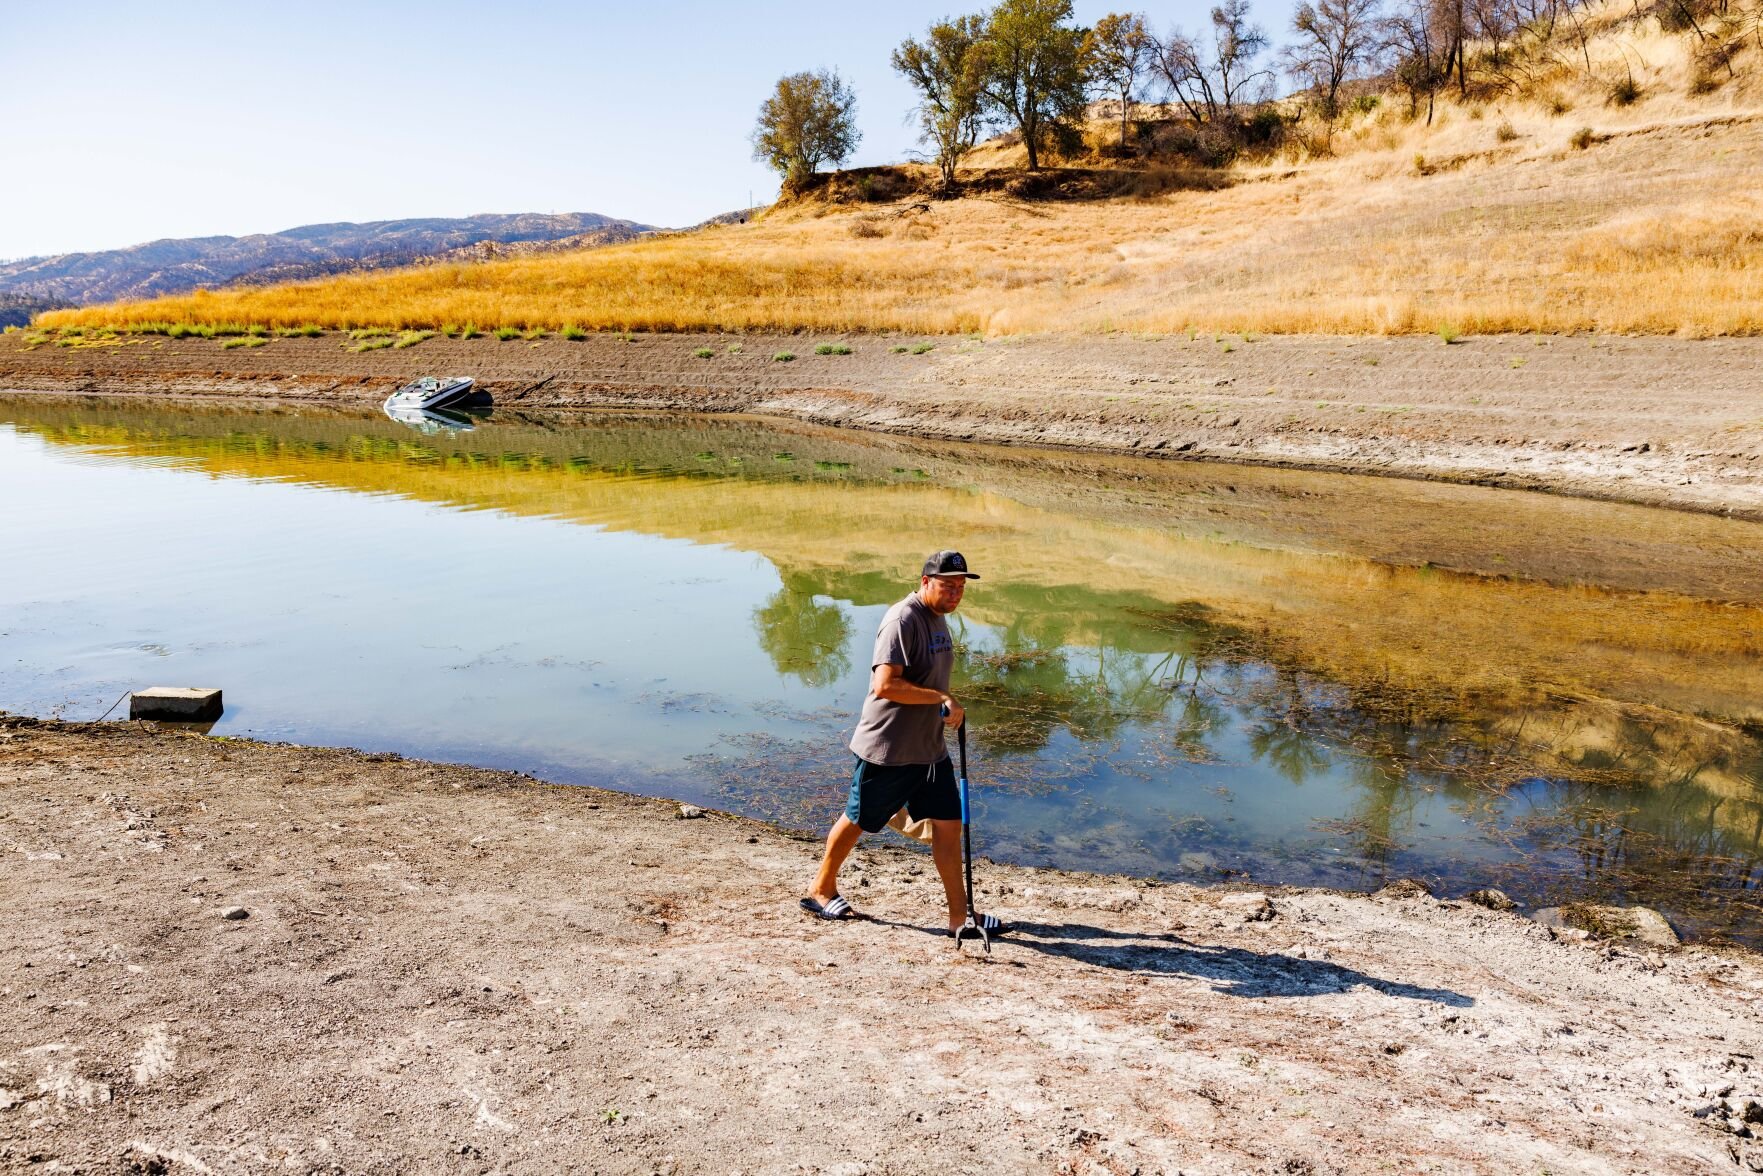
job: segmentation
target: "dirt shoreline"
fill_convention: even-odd
[[[1064,336],[928,340],[934,349],[913,355],[913,337],[597,335],[581,340],[429,339],[412,349],[355,353],[342,335],[275,340],[261,348],[222,350],[216,340],[143,338],[115,346],[30,344],[18,333],[0,336],[0,390],[115,395],[173,395],[372,405],[394,384],[421,372],[472,372],[502,406],[554,409],[609,407],[748,413],[936,439],[996,442],[1492,485],[1763,520],[1763,340],[1520,336],[1476,337],[1449,346],[1434,337],[1161,338]],[[816,344],[843,341],[852,355],[815,355]]]
[[[802,918],[794,902],[818,846],[719,812],[687,821],[672,803],[382,755],[203,738],[135,724],[73,725],[0,718],[0,905],[10,932],[0,950],[0,1169],[39,1172],[822,1172],[1020,1171],[1053,1173],[1700,1172],[1763,1170],[1750,1119],[1763,1119],[1763,959],[1740,951],[1572,941],[1519,916],[1422,896],[1212,889],[983,864],[983,903],[1021,926],[989,958],[933,935],[938,889],[923,855],[879,844],[860,850],[846,890],[875,921],[829,926]]]

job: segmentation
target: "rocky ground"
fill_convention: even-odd
[[[1396,886],[1378,895],[1213,889],[981,864],[982,904],[1018,926],[989,956],[936,935],[938,889],[925,856],[896,842],[860,849],[844,887],[867,921],[823,925],[795,907],[819,847],[757,823],[713,812],[689,820],[670,803],[395,757],[214,739],[127,723],[78,726],[0,718],[0,1170],[35,1172],[423,1172],[1676,1173],[1763,1171],[1763,964],[1747,953],[1599,938]]]
[[[1019,443],[1491,484],[1763,518],[1763,340],[1520,336],[1469,338],[1447,346],[1440,338],[1042,336],[1025,338],[924,340],[867,336],[844,339],[849,355],[816,355],[815,346],[842,340],[802,336],[596,335],[584,340],[429,339],[412,348],[357,353],[344,335],[274,340],[262,347],[222,350],[218,340],[144,338],[108,345],[30,343],[28,332],[0,336],[0,390],[243,396],[371,404],[417,373],[474,373],[500,404],[540,407],[620,406],[763,413],[834,425],[941,438]]]

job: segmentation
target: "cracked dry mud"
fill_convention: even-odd
[[[1434,897],[1214,889],[980,864],[982,903],[1019,926],[989,957],[936,936],[938,888],[921,854],[878,842],[859,850],[845,891],[873,921],[831,925],[804,919],[795,901],[817,855],[817,844],[719,812],[683,821],[672,803],[394,757],[204,738],[125,723],[77,726],[10,718],[0,727],[0,1170],[39,1172],[685,1172],[1683,1173],[1763,1171],[1763,966],[1748,952],[1566,942],[1525,918]]]
[[[1437,338],[1048,336],[936,340],[929,352],[895,351],[917,337],[847,336],[853,355],[814,355],[813,344],[833,336],[594,335],[580,342],[433,338],[412,349],[355,354],[344,336],[278,339],[261,348],[221,351],[216,340],[134,337],[115,345],[30,344],[26,333],[0,336],[0,390],[245,397],[374,405],[397,383],[426,372],[470,372],[503,405],[537,408],[627,407],[761,413],[831,425],[938,438],[1017,443],[1507,486],[1763,519],[1763,340],[1522,336],[1475,337],[1449,346]],[[782,349],[799,354],[792,364],[772,361]]]

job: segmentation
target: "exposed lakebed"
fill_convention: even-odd
[[[348,412],[16,396],[0,400],[0,540],[8,556],[0,585],[0,707],[92,719],[130,687],[221,685],[229,710],[213,733],[397,751],[695,800],[818,832],[842,804],[848,727],[863,693],[876,620],[910,587],[925,551],[956,545],[984,575],[957,616],[957,693],[970,702],[980,852],[1018,862],[1201,880],[1244,874],[1258,881],[1365,888],[1397,875],[1422,875],[1450,893],[1492,884],[1535,906],[1581,897],[1657,905],[1687,932],[1759,942],[1763,841],[1763,526],[1731,520],[1461,487],[890,440],[738,418],[492,414],[464,432],[426,432]]]

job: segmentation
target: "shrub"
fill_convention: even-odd
[[[844,344],[823,343],[816,346],[815,355],[852,355],[852,348]]]
[[[701,359],[709,359],[714,357],[715,353],[713,349],[706,347],[697,348],[693,353],[694,356]]]
[[[516,328],[504,326],[496,329],[493,336],[499,341],[507,341],[519,337],[520,331]]]
[[[910,347],[910,353],[914,355],[920,355],[928,352],[934,349],[935,345],[928,342],[921,342]]]
[[[259,324],[251,324],[246,327],[245,334],[251,337],[261,338],[269,336],[269,327]]]
[[[1496,129],[1495,134],[1497,142],[1504,143],[1512,142],[1519,138],[1519,134],[1510,121],[1502,121]]]
[[[366,352],[395,346],[397,340],[390,337],[371,337],[361,339],[355,346],[349,349],[355,353]]]
[[[287,338],[296,337],[320,337],[323,333],[323,329],[315,324],[304,324],[300,326],[277,328],[275,334],[279,337]]]
[[[905,345],[897,345],[892,348],[892,352],[896,354],[903,354],[908,352],[909,348]]]
[[[1584,150],[1598,141],[1598,137],[1592,127],[1582,127],[1573,134],[1569,141],[1571,147],[1576,150]]]
[[[1543,108],[1551,115],[1557,117],[1569,112],[1572,108],[1565,98],[1558,93],[1551,93],[1543,97]]]
[[[426,330],[411,330],[402,332],[393,344],[394,349],[402,349],[414,346],[434,336],[435,332]]]
[[[475,324],[468,323],[458,329],[456,337],[462,340],[468,340],[474,338],[480,337],[482,333],[476,329]]]
[[[547,332],[542,328],[535,327],[529,329],[521,335],[522,338],[529,341],[543,338]]]
[[[774,354],[773,359],[774,362],[793,362],[796,358],[794,353],[787,351],[781,351]]]
[[[1608,93],[1607,101],[1610,106],[1624,107],[1631,105],[1641,97],[1642,90],[1631,73],[1626,73],[1624,77],[1613,84]]]
[[[1454,324],[1444,323],[1438,325],[1435,332],[1442,341],[1447,345],[1457,342],[1460,337],[1460,331]]]
[[[559,333],[564,340],[577,341],[585,340],[588,336],[588,331],[572,323],[563,325]]]
[[[387,336],[392,333],[386,328],[358,328],[349,331],[349,338],[353,340],[360,340]]]
[[[242,336],[230,338],[220,344],[222,349],[246,348],[253,348],[267,345],[269,341],[267,337],[257,336]]]
[[[742,345],[738,343],[732,343],[727,346],[726,351],[729,354],[740,354],[742,351]]]
[[[852,237],[863,239],[872,239],[886,237],[886,231],[876,219],[871,217],[862,217],[857,219],[851,224],[849,230]]]

